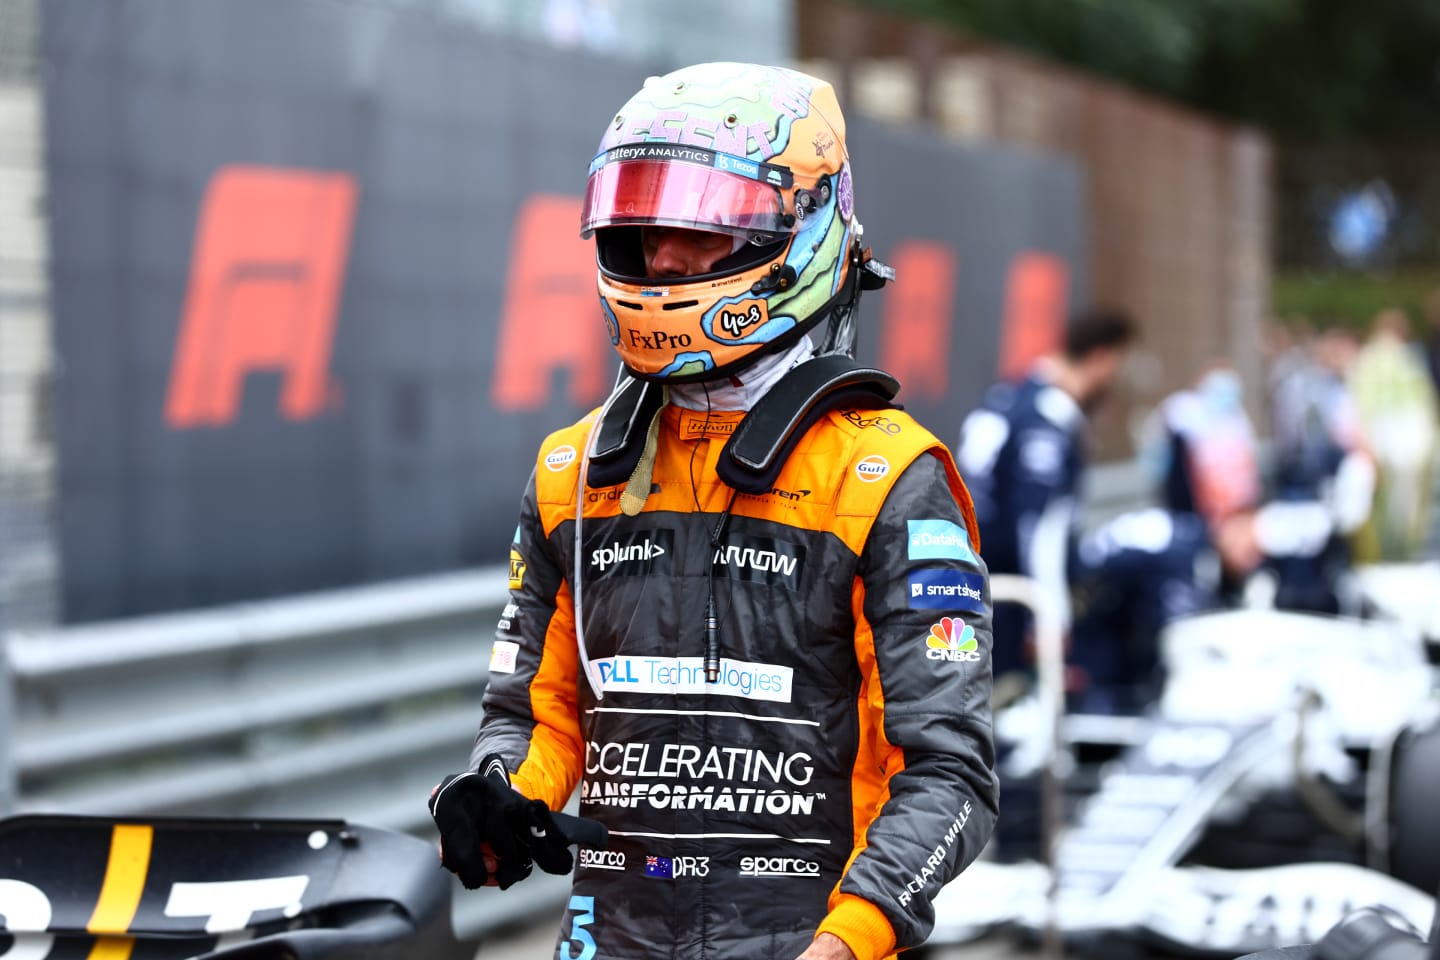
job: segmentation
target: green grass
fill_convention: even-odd
[[[1410,316],[1413,333],[1420,334],[1424,329],[1422,306],[1427,296],[1440,289],[1440,269],[1426,270],[1413,269],[1383,274],[1353,273],[1316,273],[1300,272],[1274,275],[1272,291],[1272,314],[1286,321],[1301,315],[1316,327],[1343,325],[1364,332],[1374,315],[1383,308],[1397,306],[1404,308]]]

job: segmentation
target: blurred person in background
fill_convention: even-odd
[[[990,718],[990,596],[969,496],[944,445],[890,403],[894,379],[853,361],[856,298],[888,277],[862,244],[841,113],[830,84],[788,69],[718,62],[654,77],[610,120],[590,172],[580,229],[596,240],[600,305],[624,374],[604,407],[544,440],[525,496],[512,556],[511,601],[500,624],[469,773],[446,779],[431,797],[445,863],[468,885],[515,882],[552,859],[526,829],[580,788],[580,811],[609,828],[609,849],[581,849],[559,955],[584,958],[697,956],[875,960],[924,942],[934,921],[930,898],[984,848],[998,814]]]
[[[1068,705],[1072,711],[1095,714],[1140,715],[1158,696],[1163,680],[1160,668],[1158,639],[1163,628],[1177,619],[1219,607],[1222,572],[1240,576],[1253,569],[1255,558],[1246,555],[1222,564],[1216,541],[1228,549],[1237,541],[1213,537],[1205,521],[1194,512],[1154,508],[1122,514],[1081,538],[1071,579],[1074,616],[1069,655]]]
[[[1255,430],[1245,407],[1243,381],[1227,360],[1217,358],[1207,364],[1193,386],[1167,396],[1149,419],[1143,431],[1140,456],[1161,491],[1161,504],[1169,511],[1196,514],[1212,528],[1237,511],[1258,506],[1263,488]]]
[[[1273,469],[1266,501],[1240,510],[1210,529],[1224,570],[1223,600],[1228,604],[1322,613],[1360,614],[1360,603],[1352,572],[1350,539],[1370,513],[1374,487],[1374,467],[1366,447],[1359,414],[1346,379],[1358,346],[1353,332],[1336,326],[1316,333],[1302,317],[1290,321],[1295,344],[1272,358],[1270,372]]]
[[[1041,556],[1035,535],[1042,516],[1053,510],[1066,531],[1074,531],[1081,478],[1086,461],[1083,435],[1087,417],[1112,390],[1136,331],[1132,319],[1120,310],[1096,309],[1073,318],[1066,328],[1062,348],[1038,359],[1023,381],[997,383],[988,389],[979,407],[962,422],[957,460],[972,492],[989,572],[1034,576],[1064,592],[1066,572],[1076,542],[1073,535],[1058,558]],[[1006,686],[1028,673],[1031,658],[1028,647],[1029,616],[1021,608],[1006,603],[995,610],[995,677],[1007,677]]]
[[[1313,499],[1328,496],[1342,463],[1350,453],[1363,451],[1363,430],[1345,377],[1358,349],[1353,332],[1336,326],[1319,333],[1310,340],[1305,362],[1296,362],[1275,381],[1272,408],[1272,434],[1274,454],[1274,496],[1279,499]]]
[[[1409,319],[1402,309],[1392,308],[1380,311],[1372,322],[1370,334],[1348,371],[1347,378],[1363,430],[1367,449],[1373,458],[1377,474],[1374,503],[1369,520],[1354,537],[1356,562],[1406,562],[1415,558],[1426,531],[1432,490],[1430,473],[1436,433],[1436,393],[1422,356],[1409,341]]]
[[[1427,295],[1422,306],[1425,324],[1423,346],[1426,362],[1437,396],[1440,396],[1440,288],[1436,288]]]
[[[1206,364],[1193,385],[1167,396],[1143,424],[1138,456],[1160,492],[1160,507],[1122,514],[1082,539],[1069,575],[1074,616],[1069,649],[1071,704],[1086,713],[1139,713],[1159,691],[1158,641],[1161,630],[1175,619],[1215,607],[1256,565],[1258,558],[1242,557],[1222,563],[1216,548],[1234,543],[1234,537],[1221,538],[1221,527],[1238,515],[1255,511],[1262,494],[1257,438],[1243,403],[1243,382],[1228,361],[1218,357]]]

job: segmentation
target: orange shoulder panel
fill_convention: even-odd
[[[892,410],[842,410],[830,415],[830,423],[856,436],[850,458],[841,476],[835,511],[837,520],[847,517],[875,517],[899,474],[920,456],[928,453],[937,457],[944,467],[952,492],[960,506],[972,547],[979,552],[979,535],[971,498],[946,446],[905,411]]]

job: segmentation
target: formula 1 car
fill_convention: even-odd
[[[29,960],[107,957],[158,960],[189,958],[373,960],[460,960],[474,955],[474,945],[458,943],[451,929],[451,876],[439,868],[435,846],[408,835],[336,821],[181,819],[125,820],[72,816],[26,815],[0,821],[0,958]]]
[[[1440,791],[1440,725],[1433,696],[1434,678],[1417,632],[1395,622],[1354,620],[1266,610],[1239,610],[1199,615],[1173,623],[1161,637],[1166,680],[1160,701],[1140,718],[1063,717],[1063,753],[1048,747],[1055,719],[1031,701],[996,715],[996,737],[1008,750],[1002,769],[1002,818],[1023,809],[1027,783],[1044,770],[1060,770],[1072,793],[1068,828],[1051,825],[1034,859],[1008,862],[982,858],[940,893],[932,944],[965,941],[1005,927],[1110,957],[1140,947],[1191,955],[1225,957],[1316,940],[1354,908],[1381,903],[1420,931],[1429,927],[1440,882],[1440,836],[1430,811]]]
[[[1250,955],[1240,960],[1440,960],[1440,912],[1427,940],[1423,934],[1402,918],[1382,907],[1362,908],[1326,933],[1317,944],[1274,949]]]

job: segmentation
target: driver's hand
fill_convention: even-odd
[[[498,886],[498,881],[496,875],[498,868],[498,859],[488,843],[482,843],[480,847],[481,855],[487,871],[487,878],[483,886]],[[437,842],[437,854],[443,867],[444,863],[443,845]]]
[[[482,859],[487,875],[484,886],[498,886],[497,872],[499,863],[498,858],[488,842],[481,842],[479,846]],[[437,854],[443,868],[444,864],[444,848],[443,843],[437,843]],[[439,783],[430,790],[430,797],[433,798],[440,788]]]
[[[796,960],[856,960],[855,956],[843,940],[833,934],[827,932],[819,934]]]

